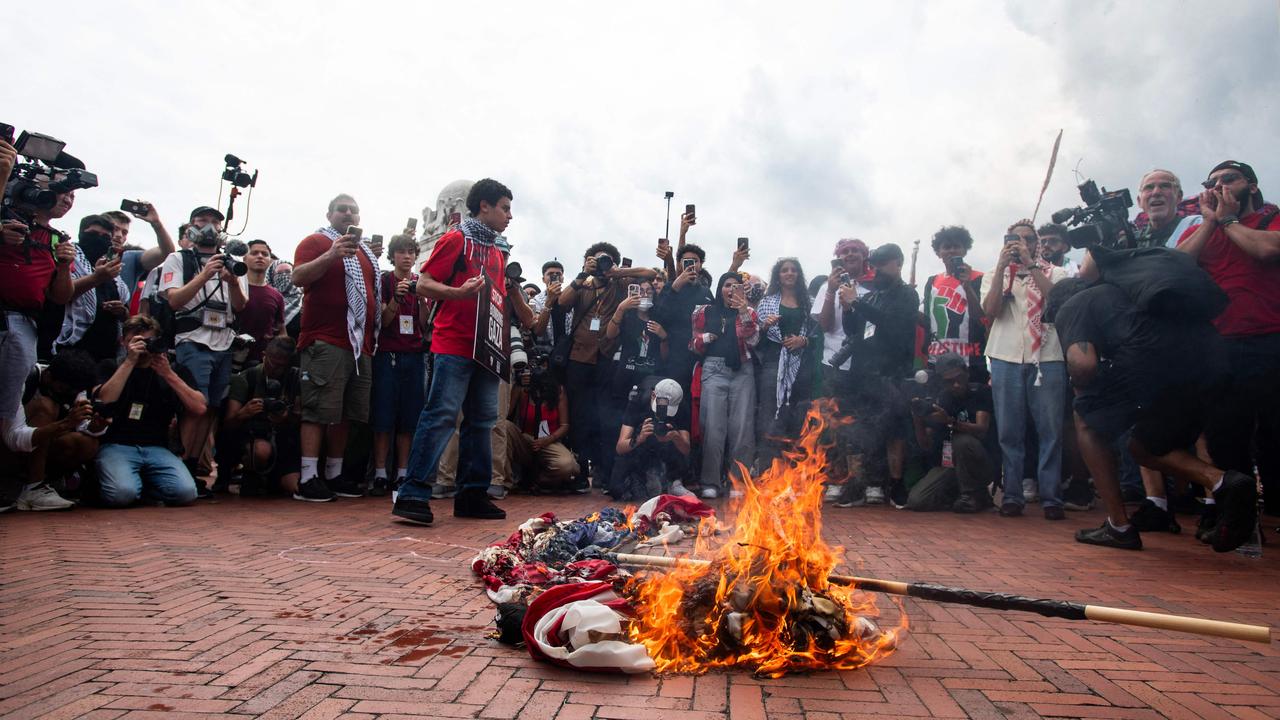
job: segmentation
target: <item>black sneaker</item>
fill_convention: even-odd
[[[980,503],[978,499],[972,495],[962,495],[952,504],[952,510],[954,513],[967,514],[977,513],[984,509],[984,505]]]
[[[999,513],[1001,517],[1020,517],[1023,513],[1023,506],[1016,503],[1008,502],[1010,503],[1003,503],[1000,508]]]
[[[1127,531],[1121,532],[1115,529],[1108,520],[1104,520],[1100,527],[1093,529],[1081,529],[1076,532],[1075,539],[1080,543],[1132,550],[1142,550],[1142,543],[1138,530],[1131,524]]]
[[[388,479],[383,477],[375,477],[372,482],[368,491],[368,495],[372,497],[386,497],[390,492],[390,484]]]
[[[342,477],[329,481],[328,485],[335,496],[348,498],[356,498],[363,497],[364,493],[359,485]]]
[[[201,478],[196,477],[195,481],[197,494],[197,499],[212,499],[214,495],[213,491],[209,489],[205,481]]]
[[[1251,537],[1257,523],[1257,493],[1256,480],[1252,477],[1236,471],[1227,471],[1218,491],[1213,493],[1218,514],[1218,521],[1211,534],[1211,545],[1216,552],[1228,552],[1236,549]]]
[[[1065,512],[1062,506],[1054,505],[1047,505],[1043,507],[1043,515],[1046,520],[1055,521],[1065,520]]]
[[[1140,532],[1169,532],[1173,534],[1179,534],[1181,530],[1180,525],[1172,512],[1160,508],[1147,498],[1130,517],[1130,523]]]
[[[1201,510],[1195,535],[1196,539],[1203,543],[1208,544],[1212,542],[1213,531],[1217,523],[1218,516],[1216,503],[1214,504],[1204,504]]]
[[[898,509],[905,509],[908,499],[908,492],[904,483],[900,480],[892,483],[889,493],[889,500],[892,506]]]
[[[467,488],[459,491],[454,500],[454,516],[460,518],[495,519],[506,519],[505,511],[493,504],[484,488]]]
[[[396,499],[393,508],[393,515],[405,520],[424,525],[430,525],[435,519],[428,500],[401,496]]]
[[[303,501],[314,502],[327,502],[335,500],[335,495],[324,482],[323,479],[317,476],[299,482],[298,489],[293,495],[294,499]]]

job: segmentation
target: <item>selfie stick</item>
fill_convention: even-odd
[[[665,197],[667,202],[666,225],[666,232],[663,237],[670,238],[670,215],[671,201],[674,196],[674,191],[665,191]]]

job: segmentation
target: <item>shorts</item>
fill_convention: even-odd
[[[372,409],[369,423],[375,432],[395,432],[409,433],[415,430],[425,402],[424,353],[390,352],[381,352],[373,357]]]
[[[227,394],[231,372],[232,356],[231,350],[214,351],[199,343],[193,342],[181,342],[175,348],[176,360],[193,375],[197,388],[202,394],[210,409],[220,406]]]
[[[1110,400],[1099,402],[1100,397],[1088,395],[1077,397],[1074,406],[1089,428],[1109,442],[1114,442],[1132,428],[1133,438],[1148,452],[1155,456],[1161,456],[1173,451],[1194,446],[1204,427],[1208,407],[1205,389],[1197,385],[1176,385],[1160,390],[1146,403],[1137,401],[1117,402]]]
[[[330,425],[349,420],[366,423],[369,417],[372,376],[372,358],[362,353],[358,362],[351,351],[318,340],[302,350],[300,359],[302,414],[303,422]]]

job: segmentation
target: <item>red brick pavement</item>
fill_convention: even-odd
[[[387,500],[366,499],[318,505],[287,501],[226,499],[189,508],[4,515],[0,528],[0,716],[27,718],[205,717],[324,718],[419,717],[540,718],[780,718],[937,717],[1280,718],[1280,647],[907,600],[912,628],[899,653],[871,669],[762,680],[736,672],[690,677],[620,677],[582,674],[533,663],[522,650],[507,649],[484,637],[494,612],[466,565],[476,548],[506,536],[521,519],[551,509],[570,517],[597,508],[602,498],[511,498],[503,503],[512,519],[502,523],[441,519],[433,529],[393,524]],[[881,508],[826,511],[825,533],[861,557],[851,568],[862,573],[1280,626],[1280,547],[1260,561],[1212,553],[1188,536],[1147,536],[1147,551],[1133,553],[1086,547],[1071,542],[1074,529],[1101,521],[1096,512],[1052,524],[1035,517],[918,515]]]

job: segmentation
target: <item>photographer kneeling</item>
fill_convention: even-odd
[[[521,485],[541,491],[568,491],[579,470],[578,462],[562,441],[569,435],[569,408],[567,395],[554,376],[545,366],[545,358],[534,357],[533,363],[516,372],[517,382],[511,385],[509,417],[499,422],[499,428],[506,438],[506,461],[517,475],[524,476]]]
[[[954,352],[935,357],[935,366],[942,390],[936,402],[929,398],[916,398],[911,401],[912,419],[917,440],[925,452],[931,469],[911,489],[906,504],[907,509],[918,511],[936,511],[949,508],[955,513],[976,513],[989,507],[993,504],[986,487],[993,478],[993,463],[985,445],[992,416],[991,390],[988,386],[970,382],[970,370],[967,360]]]
[[[676,380],[651,377],[639,387],[635,397],[628,405],[615,449],[618,456],[610,485],[610,494],[614,500],[642,500],[673,490],[682,495],[692,495],[687,491],[681,492],[688,471],[690,450],[690,411],[683,401],[683,390]]]
[[[103,436],[97,459],[103,503],[110,507],[126,507],[145,495],[168,505],[186,505],[196,499],[195,481],[188,469],[168,448],[169,430],[175,416],[181,411],[188,417],[201,417],[208,407],[189,370],[182,366],[171,366],[167,355],[158,345],[159,324],[149,317],[136,316],[124,323],[122,342],[127,354],[111,377],[93,391],[92,397],[100,404],[99,416],[111,421]]]
[[[301,410],[299,369],[292,366],[296,341],[286,336],[274,338],[267,346],[262,356],[262,363],[232,376],[222,431],[219,436],[218,446],[231,448],[233,454],[244,455],[244,473],[240,488],[240,496],[259,496],[268,494],[270,482],[274,481],[297,499],[307,499],[296,493],[301,471],[300,428]]]

